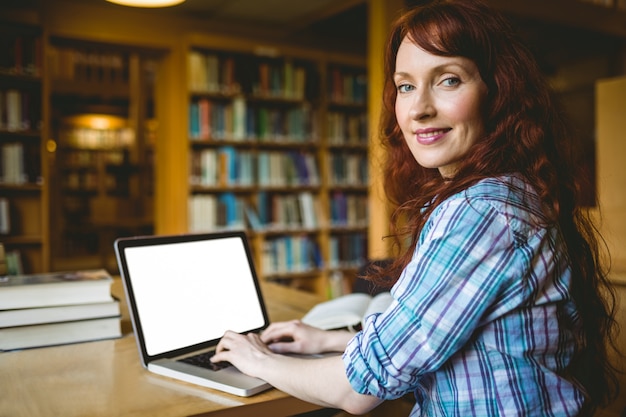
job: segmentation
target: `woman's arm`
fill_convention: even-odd
[[[352,388],[346,376],[342,359],[340,355],[312,359],[291,357],[275,353],[255,334],[242,335],[232,332],[227,332],[218,345],[213,361],[228,361],[246,374],[260,378],[268,382],[273,386],[289,394],[306,401],[326,407],[339,408],[353,414],[363,414],[378,405],[382,400],[372,396],[359,394]]]

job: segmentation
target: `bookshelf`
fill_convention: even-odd
[[[362,68],[345,66],[335,64],[329,66],[326,86],[328,103],[326,117],[327,157],[330,227],[328,264],[332,271],[331,276],[353,275],[353,271],[363,265],[367,260],[368,196],[369,174],[368,144],[367,83],[366,74]]]
[[[52,239],[63,244],[55,245],[52,255],[53,269],[104,267],[113,272],[117,271],[112,248],[115,237],[134,234],[149,234],[153,232],[153,211],[154,107],[152,95],[155,64],[154,59],[150,54],[129,46],[51,36],[48,55],[50,87],[51,130],[56,141],[51,163],[52,214],[56,220],[51,226]]]
[[[41,232],[10,237],[45,260],[34,269],[49,270],[102,267],[114,274],[116,267],[110,254],[103,253],[114,237],[138,233],[172,234],[211,228],[246,227],[261,277],[327,295],[327,280],[335,271],[346,273],[354,268],[341,257],[331,267],[331,238],[343,241],[368,229],[353,222],[331,223],[331,196],[335,193],[349,194],[352,207],[368,188],[336,178],[331,181],[331,154],[337,165],[347,161],[355,167],[368,148],[352,141],[331,143],[327,127],[329,110],[353,126],[366,105],[332,103],[327,85],[333,65],[352,74],[364,73],[365,56],[346,54],[321,46],[317,49],[279,40],[263,32],[257,37],[212,32],[200,20],[149,15],[128,9],[60,2],[25,8],[37,10],[46,70],[30,84],[38,87],[43,122],[39,133],[11,132],[12,137],[38,145],[43,182],[17,186],[1,186],[0,196],[19,209],[28,229],[41,223]],[[188,85],[191,51],[216,55],[218,78],[199,87]],[[115,135],[121,128],[130,130],[144,151],[126,146],[95,146],[86,144],[96,129],[102,136]],[[210,132],[191,130],[191,107],[204,108],[209,104],[219,129]],[[191,200],[235,209],[216,209],[210,226],[195,223]],[[112,127],[100,130],[85,124],[84,115],[109,115]],[[222,168],[203,178],[202,161],[219,160]],[[245,115],[249,124],[234,124],[233,115]],[[18,141],[2,134],[1,143]],[[145,23],[139,30],[136,23],[139,18]],[[127,213],[143,213],[123,218]]]
[[[247,229],[251,240],[256,264],[263,279],[323,294],[329,293],[328,278],[335,272],[352,271],[365,259],[367,251],[367,158],[366,74],[363,65],[336,65],[322,54],[313,52],[289,53],[276,48],[254,48],[248,42],[246,47],[219,48],[210,42],[190,41],[187,54],[188,84],[189,189],[188,212],[189,231],[196,232],[233,228]]]
[[[45,181],[47,169],[46,165],[42,107],[43,83],[42,79],[43,69],[43,34],[40,26],[13,22],[1,22],[0,30],[0,195],[0,240],[4,245],[11,271],[28,273],[42,271],[48,267],[49,257],[46,210],[48,195],[48,185]]]

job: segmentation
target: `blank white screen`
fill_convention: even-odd
[[[146,344],[148,355],[154,355],[199,343],[220,338],[226,330],[241,332],[257,329],[265,323],[242,240],[238,236],[221,239],[126,248],[128,271]]]

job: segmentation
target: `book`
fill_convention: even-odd
[[[22,124],[22,101],[23,93],[18,90],[14,89],[10,89],[5,92],[6,102],[6,127],[8,131],[17,131],[21,130]]]
[[[257,231],[261,231],[264,229],[264,225],[261,221],[259,216],[253,207],[248,204],[244,204],[244,211],[248,224],[252,230]]]
[[[392,295],[388,292],[382,292],[374,296],[364,293],[350,293],[318,304],[311,309],[302,319],[303,323],[326,330],[343,329],[357,330],[361,327],[369,315],[382,312],[392,303]]]
[[[19,249],[12,249],[14,250],[6,251],[5,253],[6,273],[9,275],[15,275],[22,274],[23,272],[22,257],[21,253]]]
[[[104,269],[33,274],[11,275],[0,277],[0,310],[20,309],[26,308],[56,306],[72,304],[84,304],[110,301],[112,278]]]
[[[4,275],[7,273],[8,267],[7,262],[5,249],[3,244],[1,242],[0,245],[0,275]]]
[[[9,199],[2,197],[4,198],[0,198],[0,234],[8,235],[11,231],[11,220],[10,216]]]
[[[0,175],[0,183],[11,184],[26,184],[28,176],[25,171],[24,165],[24,145],[21,143],[10,143],[0,146],[0,155],[2,159],[0,163],[1,170]]]
[[[208,89],[208,81],[206,69],[207,61],[207,57],[201,51],[191,51],[188,55],[188,82],[189,90],[198,92],[207,91]]]
[[[74,343],[121,337],[121,321],[119,316],[87,320],[83,320],[25,326],[10,327],[0,328],[0,350],[2,351],[31,348]]]
[[[319,226],[319,214],[322,210],[319,210],[319,202],[317,198],[313,196],[313,194],[309,192],[303,192],[298,194],[298,199],[301,212],[302,224],[303,227],[309,229],[313,229]]]
[[[80,304],[45,307],[5,310],[0,310],[0,328],[6,327],[25,326],[39,324],[73,321],[117,316],[121,316],[119,301],[111,297],[110,301],[86,304]]]

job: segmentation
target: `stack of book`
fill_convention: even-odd
[[[103,269],[92,270],[22,275],[11,275],[0,277],[0,351],[12,350],[57,345],[121,337],[121,318],[119,301],[111,296],[112,277]]]

